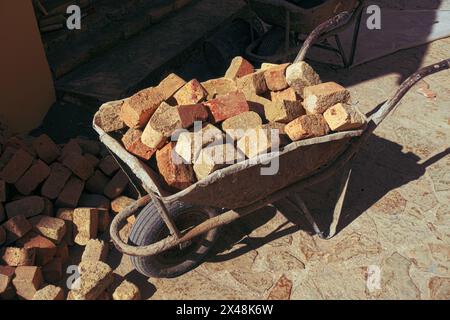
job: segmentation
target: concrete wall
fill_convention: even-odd
[[[1,0],[0,6],[0,122],[10,133],[19,133],[26,132],[38,126],[55,99],[55,95],[52,77],[46,58],[40,36],[31,0],[17,0],[9,1]]]

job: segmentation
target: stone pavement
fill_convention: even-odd
[[[116,250],[114,259],[122,259],[115,272],[135,282],[143,292],[143,297],[153,299],[265,299],[269,297],[299,299],[450,299],[450,133],[450,70],[429,77],[406,95],[398,107],[381,125],[356,159],[342,218],[338,226],[339,233],[330,240],[322,240],[311,233],[311,229],[303,218],[285,201],[264,208],[250,216],[225,227],[218,244],[205,263],[189,273],[174,279],[146,279],[132,270],[128,257],[121,257]],[[332,79],[349,87],[356,102],[364,112],[368,112],[391,96],[401,79],[418,68],[447,58],[450,51],[450,39],[443,39],[430,45],[404,51],[349,70],[332,70],[326,66],[318,69],[325,80]],[[336,180],[307,191],[303,196],[324,229],[329,224],[330,208],[336,194]],[[435,99],[425,97],[416,90],[427,85],[438,95]]]

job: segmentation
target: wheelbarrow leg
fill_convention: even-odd
[[[307,207],[305,203],[298,193],[294,193],[291,197],[289,197],[290,202],[296,206],[298,210],[302,212],[305,216],[308,221],[311,225],[313,227],[314,231],[319,237],[324,238],[324,236],[323,231],[321,231],[318,225]]]

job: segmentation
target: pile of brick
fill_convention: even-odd
[[[271,151],[276,145],[282,147],[292,141],[322,136],[334,132],[357,129],[365,125],[366,119],[351,103],[349,91],[337,83],[332,82],[322,83],[318,74],[305,62],[279,65],[264,63],[259,70],[242,57],[235,57],[224,77],[201,82],[194,79],[187,82],[174,74],[170,74],[158,86],[144,89],[122,102],[106,104],[100,108],[95,120],[96,124],[122,142],[126,150],[139,158],[159,172],[167,188],[174,191],[183,189],[204,178],[213,172],[226,166]],[[194,130],[193,126],[196,121],[202,121],[202,126]]]
[[[131,203],[136,196],[128,185],[128,178],[120,169],[115,160],[99,142],[82,138],[73,139],[63,145],[57,145],[46,134],[35,138],[29,137],[25,138],[13,137],[8,139],[1,144],[0,169],[0,299],[39,299],[60,300],[65,298],[78,299],[123,298],[139,298],[138,290],[133,284],[125,282],[113,292],[113,270],[105,263],[110,245],[107,236],[112,213],[116,213]],[[68,287],[66,281],[69,275],[66,267],[79,264],[70,255],[73,246],[85,246],[79,269],[78,286]],[[128,297],[123,288],[129,288],[133,294]],[[106,241],[96,239],[102,236]]]

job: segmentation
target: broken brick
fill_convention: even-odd
[[[96,125],[103,129],[106,133],[113,132],[125,128],[125,124],[121,117],[121,110],[123,103],[122,101],[117,101],[113,102],[109,102],[102,105],[101,106],[95,116],[94,120]]]
[[[299,101],[292,101],[285,100],[281,101],[275,101],[265,106],[265,115],[267,120],[271,122],[276,122],[287,123],[297,118],[302,115],[306,114],[301,102]]]
[[[2,259],[5,264],[9,266],[30,266],[34,265],[35,259],[35,249],[29,249],[13,247],[6,247],[3,252]]]
[[[249,106],[246,99],[245,95],[241,92],[234,92],[225,95],[219,96],[205,103],[205,105],[209,108],[213,118],[214,122],[220,122],[227,119],[246,111],[249,111]]]
[[[16,189],[23,195],[28,195],[35,190],[38,186],[40,184],[50,175],[51,169],[47,165],[47,164],[40,160],[37,160],[25,173],[15,184]]]
[[[42,268],[43,277],[47,283],[51,283],[55,284],[60,282],[63,276],[63,265],[62,260],[60,257],[56,257],[53,259],[48,263],[44,266]]]
[[[71,175],[71,171],[67,168],[61,164],[56,162],[50,165],[51,172],[49,176],[42,186],[41,190],[41,194],[45,197],[51,199],[56,199],[63,189],[66,183]]]
[[[25,172],[31,165],[33,161],[33,157],[25,151],[19,148],[14,154],[9,161],[5,166],[0,173],[0,177],[7,183],[14,184]]]
[[[304,88],[311,86],[317,85],[321,83],[320,77],[313,69],[310,65],[303,61],[301,61],[290,65],[286,70],[286,80],[290,87],[291,87],[295,90],[297,94],[303,97]]]
[[[236,56],[238,57],[233,58],[230,65],[225,74],[225,78],[227,78],[233,80],[237,79],[252,73],[255,71],[253,65],[241,56]]]
[[[108,210],[100,208],[96,208],[98,209],[98,232],[102,233],[108,231],[111,221],[111,217]]]
[[[116,171],[120,169],[120,168],[117,162],[112,155],[107,155],[101,160],[98,166],[100,170],[102,170],[105,174],[109,176],[113,175]]]
[[[121,112],[121,117],[127,126],[131,128],[142,128],[146,125],[150,118],[161,103],[164,100],[162,95],[158,89],[153,87],[151,87],[140,91],[124,101]]]
[[[99,261],[106,262],[107,257],[108,253],[108,244],[101,240],[95,239],[90,239],[87,243],[83,252],[82,256],[81,261]]]
[[[203,87],[204,87],[208,94],[207,99],[208,100],[214,99],[217,95],[222,95],[237,91],[237,87],[234,81],[228,78],[219,78],[217,79],[212,79],[201,83]]]
[[[252,73],[245,76],[241,78],[237,79],[236,83],[239,91],[240,90],[243,92],[249,93],[253,93],[259,95],[265,94],[264,93],[268,90],[264,74],[265,71],[258,71],[253,73]]]
[[[48,285],[43,288],[37,291],[36,292],[33,297],[32,300],[55,301],[60,300],[64,300],[64,293],[63,288],[52,285]]]
[[[338,103],[347,103],[350,99],[350,92],[340,85],[334,82],[327,82],[316,85],[304,88],[304,92],[303,94],[304,98],[303,105],[305,109],[308,113],[315,114],[322,114],[330,107]]]
[[[12,280],[14,276],[15,271],[15,267],[5,266],[0,266],[0,300],[9,300],[13,299],[16,294],[15,289],[12,284]]]
[[[141,298],[140,292],[138,287],[134,284],[126,280],[124,280],[115,290],[113,294],[113,299],[116,300],[140,300]]]
[[[111,202],[108,198],[101,194],[93,194],[83,193],[80,198],[79,202],[78,203],[80,207],[87,207],[98,208],[102,209],[109,210],[111,206]]]
[[[111,179],[104,174],[104,173],[99,170],[96,170],[92,176],[86,181],[85,185],[85,189],[90,192],[93,193],[101,194],[106,186],[110,180]]]
[[[366,117],[358,110],[350,105],[338,103],[325,111],[323,115],[327,123],[332,131],[341,131],[352,130],[357,129],[363,126],[366,122]]]
[[[36,196],[28,196],[12,202],[6,203],[5,207],[8,218],[12,218],[18,215],[23,214],[27,218],[35,216],[43,212],[45,207],[45,203],[42,197]]]
[[[271,131],[261,127],[259,128],[249,129],[237,143],[237,148],[250,159],[257,156],[269,152],[273,148],[279,146],[279,136]]]
[[[56,216],[58,218],[64,220],[66,227],[66,232],[64,236],[64,241],[69,245],[74,245],[73,238],[73,215],[74,209],[70,208],[60,208],[57,213]]]
[[[83,152],[80,145],[79,145],[77,140],[75,139],[70,139],[68,143],[66,143],[62,149],[61,154],[61,155],[58,160],[61,161],[69,154],[74,153],[81,155]]]
[[[199,154],[195,162],[193,168],[198,181],[206,177],[213,172],[220,169],[224,167],[228,164],[232,164],[242,160],[244,160],[244,156],[231,144],[219,144],[221,145],[212,144],[202,149]]]
[[[70,294],[72,299],[77,300],[95,300],[111,285],[114,280],[113,272],[111,268],[106,264],[102,262],[98,261],[94,262],[87,261],[80,263],[80,277],[78,282],[79,286],[71,290]]]
[[[114,199],[111,203],[111,208],[114,214],[117,214],[124,210],[127,207],[137,201],[133,199],[125,196],[119,196],[118,198]],[[135,219],[134,215],[131,216],[126,219],[130,223],[134,223]]]
[[[174,94],[174,97],[178,105],[185,105],[196,104],[206,99],[208,93],[195,78],[187,83]]]
[[[288,100],[289,101],[297,101],[297,95],[294,89],[289,87],[289,88],[279,91],[270,91],[271,99],[273,102],[278,101]]]
[[[142,135],[142,131],[138,129],[130,128],[125,134],[122,138],[122,141],[126,150],[144,160],[149,160],[157,150],[155,148],[151,148],[144,144],[141,140]]]
[[[74,242],[79,245],[85,246],[90,239],[96,238],[98,229],[98,209],[92,208],[76,208],[73,213],[74,235]]]
[[[57,243],[61,242],[66,232],[66,226],[64,220],[57,218],[45,216],[35,217],[33,223],[33,228],[41,234],[49,239],[53,240]]]
[[[104,193],[109,199],[113,199],[120,195],[125,189],[127,187],[129,180],[127,175],[121,170],[109,181],[109,182],[104,189]]]
[[[222,128],[228,136],[229,136],[234,140],[239,140],[244,134],[247,129],[256,128],[262,126],[262,120],[260,116],[255,112],[251,111],[247,111],[239,114],[233,117],[229,118],[222,123]]]
[[[52,260],[55,255],[57,250],[56,246],[53,242],[46,238],[40,235],[37,235],[30,238],[23,246],[26,249],[30,249],[35,248],[35,262],[37,266],[43,266]]]
[[[36,152],[38,157],[43,161],[48,164],[50,164],[58,158],[60,154],[61,150],[48,135],[43,134],[38,137],[32,142],[33,147]]]
[[[55,203],[59,207],[66,207],[73,208],[77,206],[79,200],[81,195],[84,188],[84,181],[83,181],[76,177],[72,176],[68,181],[59,195]]]
[[[163,99],[163,100],[167,100],[171,98],[176,92],[186,84],[186,81],[181,78],[175,74],[171,73],[164,79],[163,79],[157,87]]]
[[[5,202],[6,200],[6,182],[4,180],[0,179],[0,203]],[[1,218],[0,221],[1,223]]]
[[[42,273],[40,267],[32,266],[18,266],[15,271],[15,277],[12,281],[16,289],[17,295],[22,298],[26,300],[31,300],[36,292],[41,287],[43,283],[43,278]]]
[[[272,91],[278,91],[286,89],[288,87],[288,83],[286,81],[285,75],[287,67],[291,64],[288,63],[280,65],[264,70],[264,75],[266,84],[268,89]]]
[[[322,114],[311,114],[309,115],[303,115],[286,125],[285,130],[287,134],[292,141],[322,136],[328,134],[329,128]]]
[[[84,156],[86,160],[90,163],[92,167],[96,168],[100,161],[95,155],[88,153],[86,153],[82,156]]]
[[[11,218],[5,222],[2,226],[3,229],[6,233],[6,244],[10,244],[26,235],[32,228],[31,224],[28,221],[22,213]]]
[[[4,245],[6,243],[7,235],[5,230],[0,224],[0,247]]]
[[[77,153],[68,153],[63,159],[63,165],[64,165],[68,168],[77,176],[83,180],[87,180],[94,172],[94,169],[90,162],[82,155]]]

